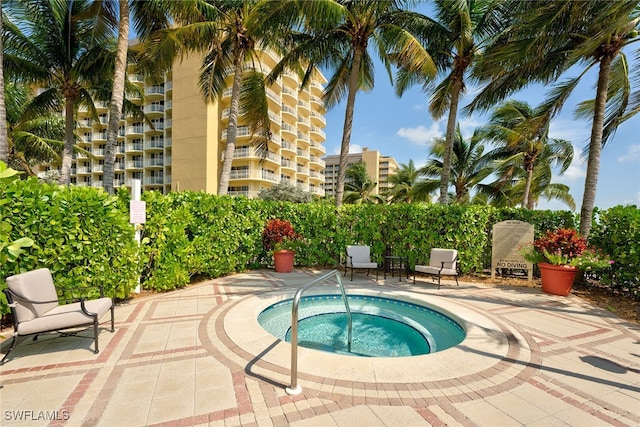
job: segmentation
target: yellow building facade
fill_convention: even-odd
[[[142,104],[150,123],[129,117],[121,122],[115,166],[115,186],[131,185],[131,179],[141,179],[143,190],[172,191],[190,190],[217,193],[226,140],[231,94],[232,75],[229,76],[229,87],[218,102],[206,103],[198,87],[201,60],[193,57],[178,63],[167,73],[163,82],[152,82],[137,74],[128,75],[130,80],[144,90],[144,100],[131,99]],[[267,89],[272,140],[264,157],[253,148],[248,127],[239,119],[229,190],[229,194],[256,197],[260,191],[283,181],[318,196],[324,196],[324,174],[325,110],[321,100],[326,79],[318,72],[308,87],[301,91],[297,74],[286,73]],[[94,158],[81,154],[75,154],[72,169],[72,183],[83,186],[102,187],[108,115],[108,103],[98,103],[99,124],[92,122],[87,111],[79,111],[77,132],[81,138],[80,146],[92,154]],[[267,74],[277,62],[277,57],[273,53],[262,52],[260,65]]]
[[[393,157],[383,156],[378,150],[370,150],[365,146],[361,153],[352,153],[348,155],[347,165],[349,165],[360,162],[364,163],[368,176],[372,181],[378,183],[373,192],[375,194],[383,194],[390,186],[388,182],[389,175],[394,174],[398,169],[398,164]],[[337,181],[339,166],[339,155],[324,156],[325,164],[325,195],[335,195],[337,186]]]

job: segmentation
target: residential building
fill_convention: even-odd
[[[162,82],[153,82],[137,74],[130,74],[128,79],[144,89],[144,111],[150,122],[127,117],[121,122],[115,166],[115,186],[130,185],[132,179],[141,179],[143,190],[173,191],[190,190],[217,193],[226,139],[231,95],[231,89],[226,90],[219,102],[206,103],[197,84],[202,60],[194,56],[175,63]],[[255,197],[261,190],[281,182],[285,182],[320,196],[324,195],[324,144],[326,137],[323,129],[326,125],[325,112],[321,99],[326,81],[319,71],[308,87],[300,91],[298,75],[286,73],[267,89],[272,140],[264,158],[251,146],[249,128],[242,121],[238,122],[236,145],[228,194]],[[108,103],[97,103],[98,123],[91,122],[87,109],[78,112],[77,133],[83,138],[79,145],[95,157],[75,153],[72,168],[72,184],[88,186],[102,187],[108,115]],[[275,54],[262,51],[260,59],[264,72],[268,73],[277,62]]]
[[[364,163],[370,179],[378,184],[373,191],[374,194],[382,194],[385,190],[389,188],[388,179],[389,175],[395,173],[399,167],[397,162],[393,157],[383,156],[378,150],[370,150],[365,146],[361,153],[348,154],[347,165],[349,165],[360,162]],[[330,155],[324,157],[325,165],[325,195],[335,195],[336,189],[339,166],[339,155]]]

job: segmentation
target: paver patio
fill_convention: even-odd
[[[0,371],[1,425],[136,426],[146,425],[281,426],[506,426],[635,426],[640,425],[640,326],[621,319],[574,296],[564,297],[547,295],[534,288],[493,287],[475,283],[443,282],[442,288],[425,278],[416,284],[390,277],[377,281],[360,274],[344,282],[348,292],[396,297],[438,306],[460,318],[469,336],[457,347],[429,355],[400,358],[364,358],[332,354],[300,348],[298,366],[302,395],[288,396],[284,388],[290,384],[290,346],[265,332],[255,320],[261,309],[281,299],[291,297],[299,287],[328,271],[300,270],[284,274],[261,270],[210,280],[179,291],[137,298],[116,307],[116,333],[110,333],[105,327],[100,333],[101,353],[94,355],[90,339],[43,337],[37,341],[22,339]],[[340,292],[330,282],[318,291]]]

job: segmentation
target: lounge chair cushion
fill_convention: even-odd
[[[19,323],[17,332],[21,335],[26,335],[38,333],[42,331],[51,331],[89,325],[93,324],[93,318],[85,315],[81,309],[81,303],[75,303],[57,306],[40,317],[24,322]],[[112,303],[110,298],[105,297],[97,299],[85,301],[85,307],[88,312],[98,314],[98,319],[110,311]]]

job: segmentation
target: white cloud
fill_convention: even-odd
[[[351,154],[360,153],[362,152],[362,146],[358,144],[356,144],[350,143],[349,149],[349,153]],[[334,147],[331,154],[335,155],[339,155],[341,147],[339,145]]]
[[[422,145],[422,146],[430,144],[433,138],[443,137],[443,132],[439,129],[439,122],[433,122],[431,126],[427,128],[423,126],[419,126],[415,128],[400,128],[396,133],[396,135],[407,139],[417,145]]]
[[[621,163],[628,162],[635,162],[640,160],[640,144],[634,144],[630,146],[627,152],[627,153],[623,155],[618,157],[617,161]]]
[[[350,144],[349,151],[350,154],[361,153],[362,151],[362,146],[357,144]]]

